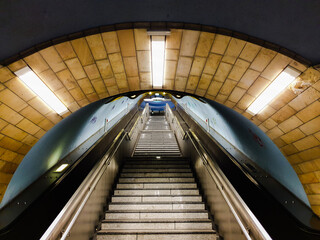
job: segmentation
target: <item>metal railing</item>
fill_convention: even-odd
[[[90,196],[94,190],[100,179],[110,163],[112,158],[125,138],[127,133],[122,129],[113,142],[110,148],[102,158],[88,175],[58,215],[41,238],[41,240],[48,240],[59,239],[63,240],[67,238],[71,229],[76,221],[83,208],[87,202]]]
[[[180,123],[176,117],[173,113],[169,105],[167,104],[166,103],[165,114],[166,112],[166,117],[168,122],[171,126],[171,129],[175,130],[176,136],[180,136],[181,139],[184,139],[185,137],[185,132],[182,127]]]
[[[271,240],[271,238],[240,196],[229,181],[225,175],[217,164],[207,152],[194,132],[190,129],[185,131],[172,111],[169,106],[166,106],[166,116],[168,120],[175,130],[177,135],[184,136],[183,139],[190,140],[190,141],[204,165],[206,169],[222,196],[232,214],[234,218],[238,224],[246,239]]]
[[[49,240],[58,239],[65,240],[70,234],[71,230],[88,201],[90,197],[93,193],[102,177],[105,173],[111,161],[121,145],[126,138],[130,140],[130,139],[135,138],[136,133],[143,127],[149,116],[149,104],[147,104],[141,115],[137,119],[134,124],[128,133],[123,128],[119,133],[113,141],[107,152],[104,155],[91,171],[75,192],[44,234],[42,235],[41,240]],[[105,127],[108,131],[112,122],[112,126],[116,124],[127,111],[127,109],[123,109],[118,116],[109,121],[110,125]],[[120,114],[120,118],[118,117]]]
[[[150,110],[149,103],[147,103],[145,107],[140,116],[141,117],[138,117],[130,131],[129,130],[128,137],[130,138],[138,131],[143,129],[144,126],[150,115]]]
[[[256,239],[271,240],[271,238],[261,224],[248,207],[229,181],[217,164],[211,158],[206,152],[200,141],[193,131],[189,130],[187,133],[188,137],[190,140],[211,176],[227,204],[230,210],[233,214],[241,229],[243,233],[247,239]]]

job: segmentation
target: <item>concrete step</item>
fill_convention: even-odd
[[[117,203],[111,202],[109,205],[109,210],[119,210],[123,211],[138,210],[180,210],[184,209],[199,210],[204,210],[206,205],[202,202],[187,202],[189,203],[183,202],[164,203],[154,202],[141,202],[131,203],[125,202]]]
[[[199,195],[199,190],[196,188],[192,189],[118,189],[114,190],[114,195],[124,195],[139,196],[144,195],[142,196],[149,195],[159,196],[166,195]]]
[[[168,164],[164,163],[152,164],[140,164],[126,163],[124,166],[124,168],[138,168],[147,169],[152,168],[150,169],[159,168],[171,169],[180,168],[186,168],[190,169],[190,165],[185,163],[181,164]]]
[[[169,196],[171,195],[157,196],[148,195],[142,196],[131,196],[133,195],[115,196],[116,195],[112,196],[111,202],[128,202],[126,203],[133,202],[170,202],[168,203],[177,202],[202,202],[202,196],[194,196],[190,195],[178,196]]]
[[[137,144],[137,146],[142,145],[150,145],[154,146],[159,147],[163,146],[168,147],[178,146],[176,141],[174,140],[169,141],[161,138],[157,139],[151,138],[153,139],[148,138],[143,140],[141,138],[140,140]]]
[[[162,168],[123,168],[122,171],[122,173],[126,173],[130,172],[137,173],[163,173],[173,172],[171,173],[186,172],[191,173],[191,169],[189,168],[168,168],[170,169]]]
[[[211,230],[153,230],[102,230],[97,233],[97,240],[174,240],[212,240],[216,239],[216,235],[215,231]]]
[[[181,165],[179,164],[188,165],[189,167],[189,162],[184,160],[167,160],[163,159],[165,160],[142,160],[128,161],[125,163],[130,164],[146,164],[150,165],[157,164],[167,164],[171,165],[174,164]]]
[[[135,178],[142,177],[140,178],[147,177],[156,177],[154,178],[161,177],[172,177],[176,178],[181,177],[193,177],[193,174],[191,173],[170,173],[164,172],[162,173],[122,173],[121,172],[120,177],[125,178]]]
[[[105,219],[107,220],[122,219],[138,219],[142,220],[145,219],[208,219],[209,217],[208,212],[205,210],[140,210],[130,211],[108,210],[105,214]]]
[[[171,183],[165,183],[161,182],[159,183],[118,183],[116,186],[116,190],[123,189],[188,189],[197,188],[197,184],[195,183]]]
[[[181,157],[175,157],[165,156],[167,157],[162,157],[158,158],[154,157],[134,157],[126,158],[126,162],[137,161],[155,161],[153,160],[160,161],[164,160],[167,161],[184,161],[189,162],[190,160],[189,158]]]
[[[168,150],[174,150],[179,149],[178,146],[178,145],[173,144],[167,145],[163,145],[157,146],[159,145],[145,144],[138,144],[135,149],[135,151],[140,150],[154,149],[158,149],[163,150],[163,149]]]
[[[132,229],[147,230],[145,229],[154,230],[158,229],[169,230],[186,230],[190,229],[205,230],[212,230],[213,226],[212,227],[212,222],[208,219],[192,219],[186,220],[182,219],[151,219],[149,220],[106,220],[102,221],[101,228],[102,230],[113,229]]]
[[[170,151],[164,151],[160,150],[158,151],[150,151],[146,152],[146,151],[139,152],[135,152],[134,155],[135,156],[151,156],[149,155],[156,156],[160,156],[158,155],[164,156],[168,155],[173,156],[173,155],[177,156],[181,156],[181,155],[180,151],[174,151],[176,152]]]
[[[119,179],[119,183],[148,183],[153,182],[170,183],[187,182],[194,183],[195,181],[195,179],[194,178],[182,177],[178,178],[158,177],[151,177],[147,178],[141,177],[135,178],[125,177],[127,178],[121,177]]]
[[[175,154],[180,154],[179,148],[170,146],[164,150],[162,146],[150,146],[147,142],[136,147],[135,157],[127,159],[117,184],[105,215],[105,219],[101,224],[101,229],[97,234],[97,239],[122,240],[206,240],[212,240],[216,238],[216,233],[213,229],[213,224],[206,209],[193,175],[188,159],[180,157],[171,157]],[[139,153],[141,156],[148,154],[156,156],[154,157],[139,157]],[[170,154],[171,156],[163,158],[163,154]]]
[[[146,155],[144,156],[151,155],[155,155],[153,156],[162,155],[160,156],[167,155],[176,155],[180,156],[180,150],[176,149],[146,149],[142,149],[134,152],[134,155],[137,156],[141,156]]]

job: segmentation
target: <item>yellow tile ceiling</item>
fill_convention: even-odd
[[[165,73],[164,89],[171,89],[196,94],[222,103],[249,118],[265,132],[282,151],[297,173],[305,188],[314,211],[320,214],[320,71],[300,63],[280,53],[240,39],[213,33],[182,29],[171,29],[171,35],[166,37]],[[7,66],[0,66],[0,200],[12,175],[24,156],[30,149],[50,128],[73,112],[86,105],[99,99],[129,91],[152,89],[150,41],[146,29],[127,29],[96,34],[57,44],[32,54]],[[297,81],[278,98],[267,106],[264,111],[253,117],[245,111],[250,104],[287,65],[297,68],[302,74]],[[32,69],[68,108],[69,112],[62,116],[57,115],[29,90],[21,82],[13,73],[27,65]]]

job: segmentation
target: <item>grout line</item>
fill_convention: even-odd
[[[203,67],[201,72],[199,76],[198,75],[199,79],[198,82],[193,92],[194,95],[195,93],[198,88],[201,78],[202,74],[204,74],[204,70],[206,65],[208,61],[208,59],[211,53],[212,48],[216,38],[217,34],[216,32],[214,35],[214,36],[213,40],[210,46],[207,56]],[[212,77],[213,79],[213,76]],[[210,86],[210,83],[209,84]]]

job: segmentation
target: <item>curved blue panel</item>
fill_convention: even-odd
[[[84,107],[75,112],[57,124],[42,137],[33,147],[24,158],[12,177],[0,206],[3,206],[36,180],[43,174],[65,157],[102,128],[105,127],[105,131],[107,131],[123,117],[131,109],[132,109],[142,96],[141,95],[133,100],[127,97],[122,97],[110,102],[106,99],[99,100]],[[95,136],[97,140],[103,135],[104,131],[102,131],[100,135]],[[105,126],[106,119],[108,119],[108,125]],[[114,98],[110,98],[109,101],[113,99]]]
[[[290,164],[270,138],[259,128],[249,120],[235,111],[223,105],[208,99],[204,100],[208,103],[204,103],[194,98],[186,96],[181,99],[175,99],[181,107],[197,121],[204,129],[208,129],[208,124],[210,127],[209,133],[213,135],[212,128],[222,136],[230,143],[245,155],[273,177],[309,206],[310,206],[309,202],[303,187],[296,173]]]

